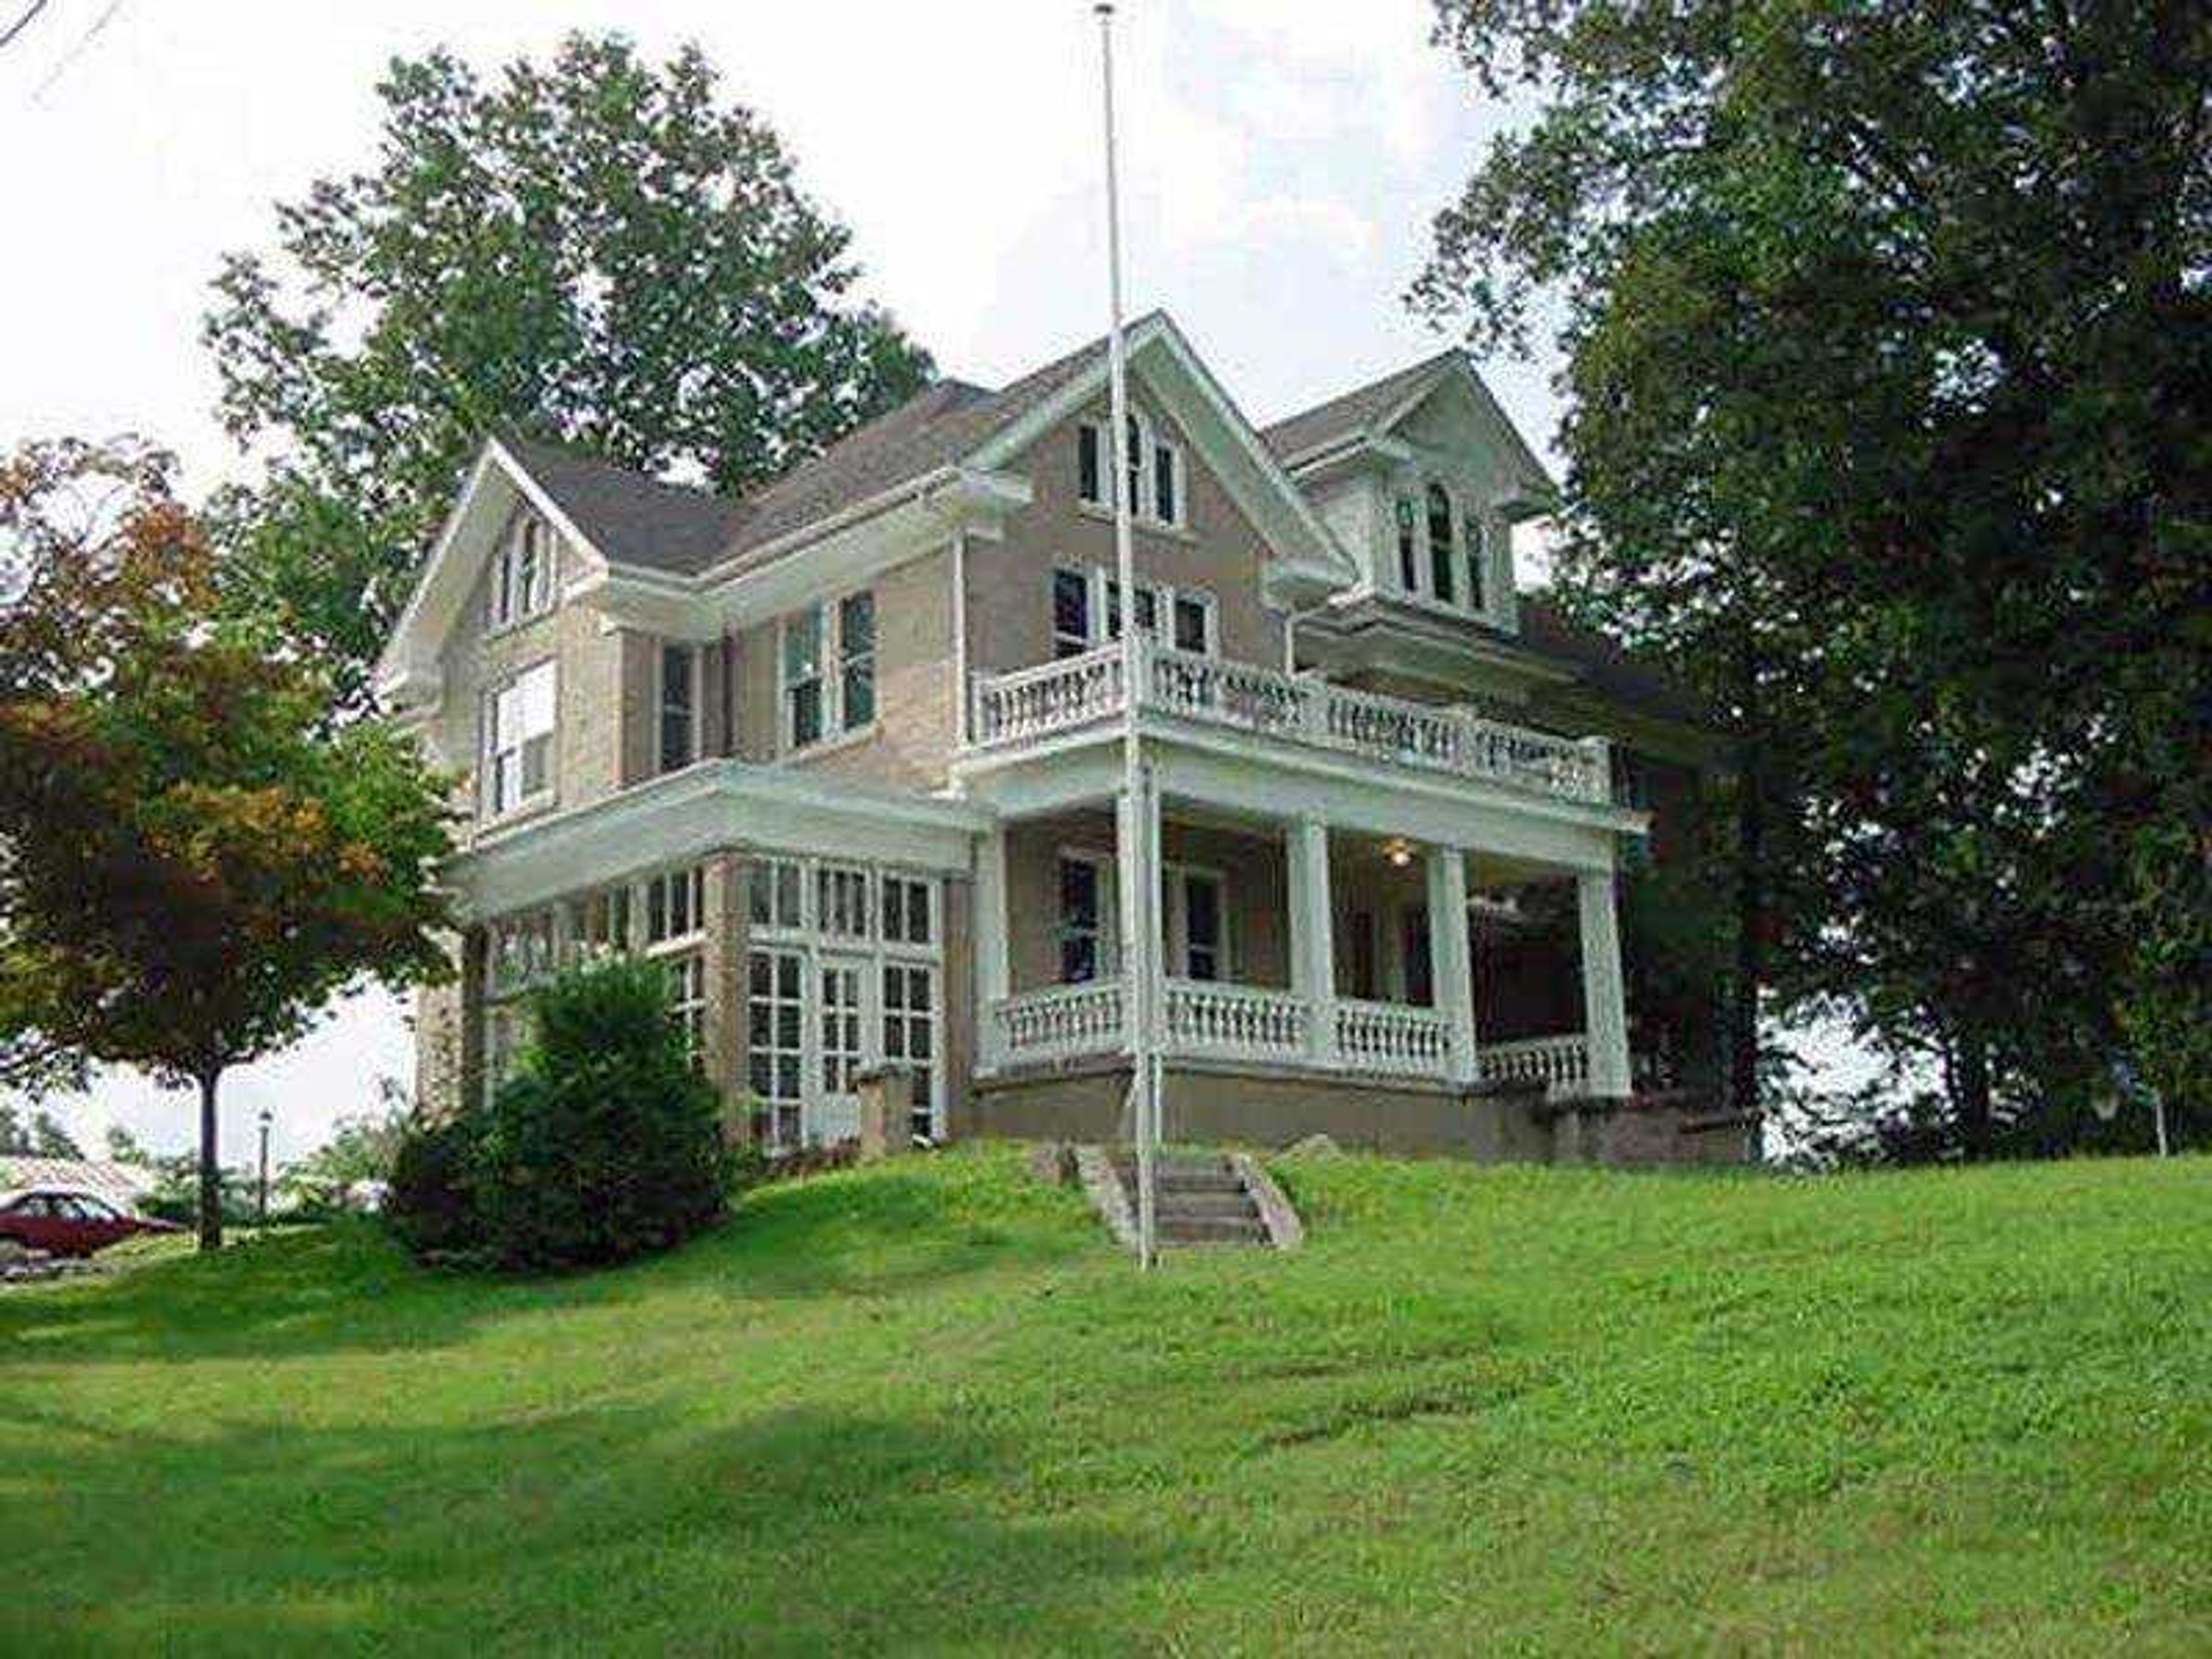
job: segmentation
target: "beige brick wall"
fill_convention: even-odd
[[[1003,541],[971,539],[968,551],[968,640],[970,672],[1002,672],[1048,660],[1052,653],[1050,571],[1057,566],[1114,568],[1114,532],[1110,519],[1081,504],[1077,495],[1077,426],[1082,420],[1104,421],[1103,398],[1041,437],[1012,465],[1033,483],[1033,501],[1011,516]],[[1188,534],[1138,526],[1134,539],[1135,563],[1140,578],[1209,589],[1217,601],[1222,653],[1233,659],[1279,666],[1282,651],[1280,623],[1261,603],[1261,576],[1266,555],[1261,538],[1203,465],[1187,434],[1139,394],[1131,402],[1181,447],[1184,459]]]

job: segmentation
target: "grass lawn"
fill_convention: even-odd
[[[0,1652],[469,1650],[477,1652],[873,1650],[1532,1650],[2203,1651],[2212,1645],[2212,1161],[2104,1162],[1791,1182],[1746,1175],[1644,1176],[1329,1158],[1278,1164],[1312,1229],[1304,1254],[1184,1254],[1146,1280],[1108,1247],[1075,1196],[1027,1183],[1012,1152],[983,1149],[822,1178],[756,1194],[722,1232],[649,1266],[551,1283],[470,1282],[413,1270],[366,1223],[265,1238],[216,1261],[164,1260],[104,1282],[0,1294]]]

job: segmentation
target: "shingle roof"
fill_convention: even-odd
[[[1296,457],[1362,430],[1395,406],[1440,365],[1461,355],[1456,347],[1331,398],[1263,428],[1260,436],[1279,459]]]
[[[599,551],[613,561],[688,574],[730,561],[743,564],[781,538],[853,506],[962,460],[1092,366],[1106,349],[1103,337],[995,391],[955,380],[940,380],[750,495],[735,499],[659,482],[646,475],[544,443],[503,439],[507,449]]]

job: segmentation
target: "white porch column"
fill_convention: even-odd
[[[1473,1082],[1476,1066],[1474,995],[1464,851],[1454,846],[1431,846],[1426,852],[1425,866],[1432,984],[1436,1005],[1448,1018],[1451,1048],[1451,1077],[1459,1083]]]
[[[983,1069],[995,1068],[1004,1061],[997,1006],[1010,994],[1010,945],[1006,877],[1006,829],[1000,823],[978,836],[975,854],[975,914],[972,926],[975,969],[979,1060]]]
[[[1318,1064],[1330,1064],[1336,1059],[1336,1028],[1332,904],[1327,826],[1317,819],[1304,819],[1291,826],[1286,833],[1288,920],[1291,989],[1306,1005],[1309,1012],[1308,1053]]]
[[[1158,924],[1162,877],[1159,815],[1157,789],[1147,767],[1139,799],[1133,800],[1126,790],[1116,799],[1117,878],[1121,945],[1121,973],[1126,1051],[1134,1052],[1139,1019],[1150,1019],[1155,1037],[1160,1033],[1160,1011],[1152,1006],[1158,988],[1161,951]]]
[[[1631,1093],[1631,1077],[1614,882],[1611,871],[1584,871],[1577,874],[1590,1094],[1602,1097],[1623,1097]]]

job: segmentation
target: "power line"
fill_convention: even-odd
[[[33,94],[34,100],[40,99],[102,32],[121,7],[124,0],[111,0],[109,3],[77,41],[54,66]]]
[[[50,0],[33,0],[26,11],[0,35],[0,47],[4,47],[12,41],[46,9]]]

